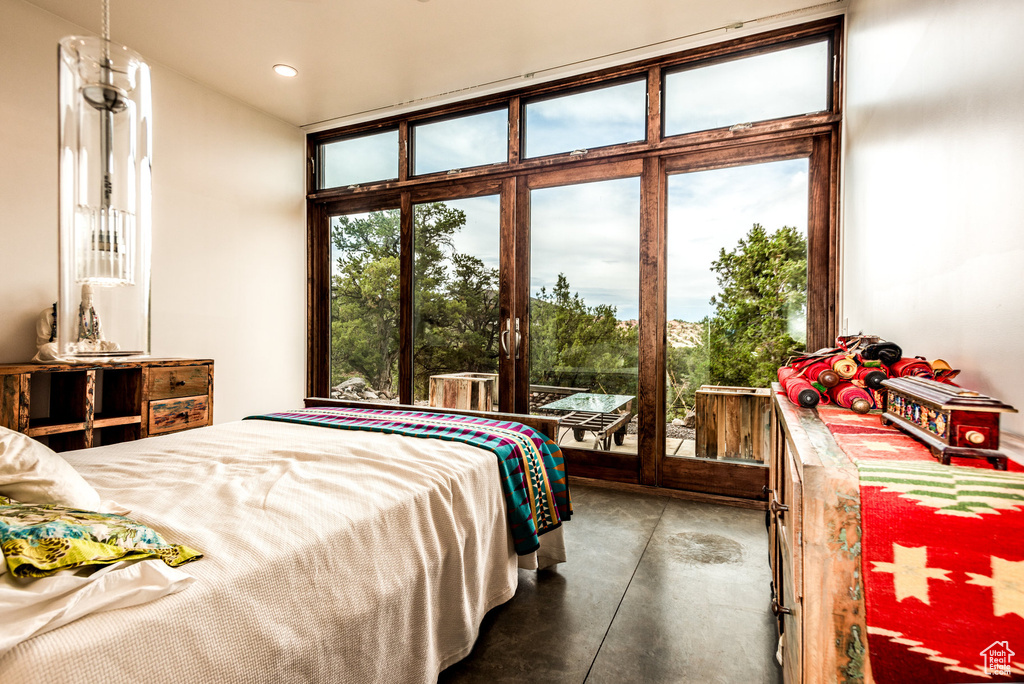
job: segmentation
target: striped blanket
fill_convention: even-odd
[[[520,556],[539,549],[539,535],[556,528],[571,517],[572,507],[563,458],[557,445],[541,433],[521,423],[455,415],[412,411],[362,408],[318,407],[252,416],[245,418],[315,425],[341,429],[370,431],[467,443],[493,452],[497,457],[510,529],[516,551]]]

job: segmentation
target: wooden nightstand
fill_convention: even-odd
[[[45,443],[57,452],[121,442],[212,424],[213,361],[208,359],[147,359],[120,363],[60,364],[0,364],[0,426],[24,433]]]

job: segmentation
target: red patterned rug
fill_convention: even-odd
[[[878,684],[920,682],[1024,681],[1024,466],[1011,461],[1009,472],[996,471],[984,460],[963,459],[950,466],[940,465],[925,446],[893,428],[881,427],[877,414],[860,415],[830,406],[817,409],[838,443],[857,464],[860,475],[863,571],[871,673]]]

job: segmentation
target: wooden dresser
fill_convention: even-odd
[[[775,386],[772,399],[773,423],[769,486],[769,535],[774,594],[773,609],[779,618],[784,681],[803,684],[872,681],[865,656],[867,637],[861,571],[860,495],[856,467],[836,443],[825,424],[820,421],[815,410],[796,407]]]
[[[45,443],[57,452],[128,441],[154,435],[190,429],[212,424],[213,361],[208,359],[170,359],[146,358],[127,362],[76,364],[0,364],[0,426],[24,433]]]

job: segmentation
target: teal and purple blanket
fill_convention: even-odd
[[[370,431],[467,443],[493,452],[497,457],[510,528],[516,552],[522,556],[539,548],[539,535],[556,528],[571,517],[572,509],[563,457],[558,446],[543,434],[521,423],[449,414],[363,408],[317,407],[247,417],[253,419],[306,424],[342,429]]]

